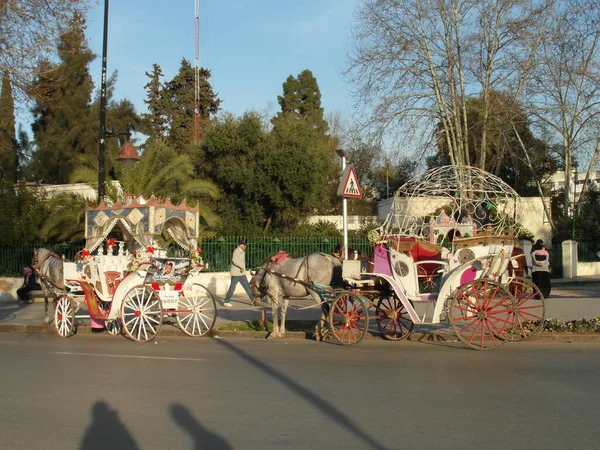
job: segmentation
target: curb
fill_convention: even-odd
[[[541,332],[524,342],[600,343],[600,333],[581,333],[577,334],[567,333]],[[52,325],[14,324],[0,324],[0,333],[50,334],[56,334]],[[228,338],[260,339],[267,340],[268,333],[257,331],[247,331],[217,330],[213,329],[206,337],[215,339]],[[408,342],[458,342],[455,334],[444,332],[433,333],[413,332],[403,341]],[[314,340],[312,332],[287,331],[284,340]],[[173,336],[188,337],[182,332],[174,327],[160,330],[158,337]],[[104,332],[100,333],[92,332],[89,326],[83,325],[78,328],[76,334],[84,335],[97,334],[109,334]],[[386,342],[386,340],[377,335],[368,333],[364,336],[364,340],[368,340]]]

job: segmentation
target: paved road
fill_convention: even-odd
[[[600,347],[596,344],[551,344],[527,343],[511,344],[492,352],[476,352],[451,343],[394,343],[371,340],[349,348],[306,340],[272,341],[245,339],[194,339],[174,337],[161,338],[153,344],[138,344],[105,335],[83,335],[69,341],[49,335],[0,333],[0,378],[3,387],[0,405],[1,448],[34,450],[51,448],[91,450],[102,449],[347,449],[598,449],[597,419],[600,414]]]

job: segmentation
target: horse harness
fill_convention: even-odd
[[[295,276],[291,277],[276,271],[277,270],[273,269],[291,256],[286,252],[280,251],[270,259],[268,266],[264,268],[263,275],[258,285],[260,291],[263,295],[267,289],[264,282],[267,273],[277,276],[281,278],[290,280],[294,282],[294,284],[300,284],[304,286],[308,296],[310,293],[308,287],[314,285],[314,284],[310,278],[309,266],[309,262],[308,260],[310,255],[305,256],[298,269]],[[304,266],[306,270],[307,281],[303,281],[298,278]]]

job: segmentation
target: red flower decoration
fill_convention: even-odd
[[[113,238],[109,238],[107,242],[107,246],[110,247],[116,246],[115,245],[115,239]]]
[[[81,251],[81,257],[84,258],[89,257],[90,255],[90,254],[89,250],[85,249]]]
[[[146,249],[146,253],[154,254],[155,249],[153,248],[155,247],[149,247]]]
[[[199,247],[197,247],[195,251],[196,254],[199,255],[201,254],[201,248]]]

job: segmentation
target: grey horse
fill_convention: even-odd
[[[36,271],[37,276],[44,292],[45,306],[45,314],[44,323],[48,324],[52,322],[54,314],[49,315],[48,300],[51,296],[54,308],[60,293],[66,290],[64,283],[63,268],[63,259],[55,253],[45,248],[34,249],[32,265]]]
[[[311,285],[316,284],[328,286],[334,286],[341,285],[341,263],[336,257],[322,253],[314,253],[300,258],[288,258],[278,262],[268,261],[262,264],[253,276],[250,285],[253,291],[255,307],[266,295],[271,301],[273,324],[273,329],[268,338],[276,338],[285,336],[285,319],[290,297],[305,297],[310,295],[317,304],[321,302],[321,298]],[[324,339],[323,330],[324,319],[323,315],[315,331],[315,336],[318,341]],[[282,315],[279,317],[280,306]]]

